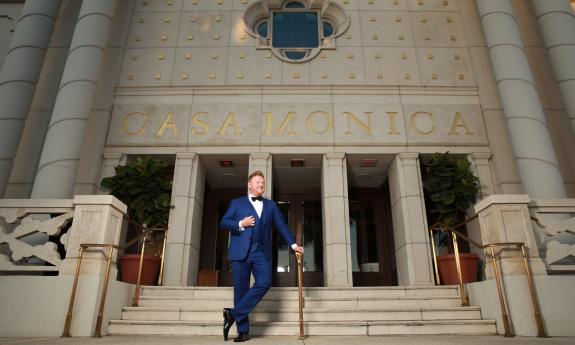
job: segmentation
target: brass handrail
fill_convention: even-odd
[[[109,252],[104,285],[100,301],[99,311],[94,332],[93,337],[101,337],[101,328],[103,317],[103,313],[109,279],[113,249],[123,250],[140,239],[144,238],[142,242],[142,248],[140,256],[140,262],[137,282],[132,303],[133,306],[137,306],[139,301],[139,292],[141,275],[143,264],[143,258],[145,246],[145,237],[152,232],[160,230],[167,232],[168,226],[160,224],[150,228],[144,227],[128,218],[124,217],[126,220],[142,230],[142,233],[122,246],[110,244],[103,244],[85,243],[81,244],[79,249],[80,253],[78,258],[74,281],[62,336],[63,337],[70,337],[70,330],[80,269],[84,252],[89,248],[110,248]],[[164,264],[164,257],[166,245],[166,235],[164,235],[164,241],[161,256],[161,266],[157,284],[161,286]]]
[[[103,312],[106,298],[106,294],[109,280],[109,272],[110,272],[113,249],[119,249],[119,246],[110,244],[81,244],[79,249],[80,253],[78,258],[74,281],[69,304],[62,337],[70,337],[70,329],[78,281],[84,251],[91,247],[94,248],[109,248],[108,258],[104,283],[101,295],[98,315],[94,332],[93,337],[101,337],[101,328],[103,316]]]
[[[144,230],[140,235],[131,241],[127,243],[124,247],[125,248],[133,243],[137,240],[143,237],[142,246],[141,248],[137,281],[134,292],[134,297],[132,301],[132,306],[136,308],[139,304],[141,278],[143,266],[143,261],[145,249],[146,241],[145,235],[146,236],[154,231],[164,231],[164,239],[162,248],[160,270],[157,283],[159,285],[161,285],[163,280],[163,274],[164,260],[166,245],[166,233],[168,229],[167,225],[158,224],[150,228],[142,227]]]
[[[295,255],[296,255],[298,271],[298,294],[299,324],[299,339],[302,340],[304,339],[304,327],[303,310],[304,306],[303,289],[302,283],[303,269],[303,254],[296,251]]]
[[[544,327],[537,298],[533,286],[530,267],[525,250],[525,244],[521,242],[508,242],[490,243],[482,245],[472,240],[455,229],[460,227],[468,223],[478,217],[475,214],[474,216],[462,222],[450,227],[441,223],[437,223],[429,228],[431,243],[432,247],[434,267],[436,279],[436,285],[441,284],[438,270],[433,233],[435,231],[446,231],[451,233],[455,255],[462,305],[469,305],[469,301],[466,293],[461,270],[459,249],[457,242],[457,235],[466,241],[471,245],[479,249],[484,249],[489,248],[492,260],[496,281],[500,303],[501,311],[505,332],[504,337],[510,337],[514,336],[510,328],[508,308],[504,296],[502,279],[502,275],[499,271],[494,247],[507,247],[512,246],[519,247],[522,253],[526,275],[530,292],[538,334],[538,337],[547,337]]]

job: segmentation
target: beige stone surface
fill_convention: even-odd
[[[66,344],[75,345],[108,344],[121,345],[146,344],[193,345],[200,344],[205,345],[226,344],[221,336],[140,336],[136,337],[130,336],[113,336],[99,339],[95,338],[71,338],[67,339],[55,338],[32,338],[28,337],[22,338],[0,338],[0,343],[4,345],[23,345],[32,343],[40,345],[47,345]],[[425,344],[433,345],[456,344],[465,343],[471,345],[481,345],[487,343],[495,345],[513,345],[517,344],[528,345],[548,344],[552,345],[559,344],[571,344],[574,338],[560,337],[545,339],[533,337],[526,337],[504,338],[500,336],[436,336],[422,335],[420,336],[385,336],[385,343],[390,345]],[[321,336],[309,337],[304,340],[299,340],[294,336],[286,337],[270,336],[255,337],[250,340],[250,344],[268,345],[272,344],[299,345],[307,344],[314,345],[326,345],[339,342],[351,345],[374,345],[381,344],[383,337],[379,336],[368,337],[364,336]]]

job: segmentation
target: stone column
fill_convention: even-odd
[[[495,184],[490,165],[491,153],[487,152],[473,152],[468,157],[472,164],[472,168],[475,176],[479,177],[479,195],[477,196],[477,200],[483,199],[491,195],[495,194]],[[467,230],[467,236],[472,240],[478,243],[482,243],[482,236],[481,227],[478,219],[476,218],[468,223],[466,226]],[[479,255],[482,261],[485,262],[484,251],[475,247],[470,247],[470,251]],[[469,218],[474,215],[474,211],[470,208],[466,217]]]
[[[201,236],[205,181],[205,168],[198,155],[194,153],[177,153],[176,159],[172,193],[172,208],[170,212],[169,223],[165,261],[164,284],[175,286],[193,286],[197,285]]]
[[[329,287],[349,287],[353,286],[351,251],[351,245],[349,221],[349,211],[346,158],[344,153],[327,153],[323,156],[321,181],[322,191],[323,225],[324,253],[324,286]]]
[[[249,174],[256,170],[260,170],[264,173],[266,186],[265,190],[264,197],[268,198],[272,198],[273,186],[272,159],[271,154],[266,152],[250,152],[249,169]]]
[[[561,92],[570,121],[573,134],[575,135],[575,69],[572,62],[575,61],[575,17],[569,0],[531,0],[536,14],[553,70]]]
[[[127,155],[117,152],[104,152],[104,159],[101,172],[100,181],[106,177],[115,176],[115,167],[120,166],[126,165]],[[107,194],[107,193],[100,190],[100,193]]]
[[[51,119],[31,196],[33,198],[66,198],[71,196],[74,184],[86,126],[92,107],[108,38],[116,0],[83,0],[71,45]]]
[[[495,73],[496,80],[503,105],[508,130],[524,190],[533,197],[544,198],[562,198],[566,196],[563,179],[558,168],[558,164],[542,107],[533,79],[510,0],[476,0],[484,33],[489,50]]]
[[[489,162],[491,158],[491,153],[487,152],[474,152],[470,154],[469,158],[472,164],[475,176],[479,177],[480,193],[479,198],[483,198],[490,195],[495,194],[495,187],[494,180],[490,166]]]
[[[428,233],[422,182],[418,154],[414,153],[401,153],[396,155],[389,169],[390,196],[391,202],[397,271],[399,285],[410,286],[434,285],[433,273],[433,264],[431,260],[430,242]]]
[[[487,197],[475,205],[475,211],[478,215],[481,229],[481,237],[484,244],[506,242],[520,242],[525,243],[527,253],[533,274],[537,275],[546,274],[546,268],[540,256],[533,229],[528,208],[530,201],[529,195],[505,195],[499,194]],[[515,248],[494,247],[501,272],[505,275],[524,275],[525,271],[521,251]],[[490,251],[485,249],[485,274],[487,279],[493,278],[494,274]]]
[[[4,61],[0,75],[0,136],[0,198],[4,193],[12,166],[22,134],[24,126],[43,64],[46,51],[48,47],[60,5],[60,0],[28,0],[24,4],[19,22],[17,24],[10,49]]]

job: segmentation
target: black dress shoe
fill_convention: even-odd
[[[239,333],[239,334],[235,339],[234,337],[234,342],[241,342],[248,341],[250,338],[248,333]]]
[[[229,308],[224,308],[223,311],[223,316],[224,320],[223,325],[223,330],[224,340],[227,341],[228,337],[229,331],[235,320],[231,314],[231,309]]]

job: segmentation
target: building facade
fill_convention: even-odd
[[[433,152],[448,152],[467,156],[480,180],[481,198],[501,194],[526,194],[533,199],[575,198],[575,71],[575,24],[571,2],[565,0],[173,0],[32,0],[0,5],[7,14],[2,20],[2,69],[0,88],[0,193],[6,199],[68,199],[76,195],[101,194],[99,180],[114,173],[113,168],[137,156],[154,155],[174,166],[172,199],[164,278],[166,285],[194,286],[204,271],[221,271],[221,284],[228,285],[227,234],[218,231],[217,222],[229,199],[244,194],[247,174],[258,168],[267,175],[267,195],[278,202],[297,238],[306,247],[305,270],[309,284],[319,286],[430,285],[434,283],[420,168]],[[274,260],[276,286],[295,285],[295,262],[278,238]]]

